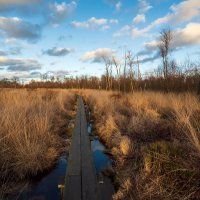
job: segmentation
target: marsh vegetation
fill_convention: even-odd
[[[200,104],[197,96],[187,93],[182,94],[150,92],[135,92],[132,94],[125,94],[110,92],[88,90],[82,92],[92,110],[95,121],[96,132],[107,147],[115,159],[114,172],[115,170],[115,183],[118,187],[118,191],[113,197],[114,200],[137,199],[199,199],[200,195],[199,181],[200,175],[200,169],[199,165],[200,161]]]
[[[68,148],[69,144],[70,133],[67,130],[69,121],[74,117],[75,95],[68,91],[60,90],[43,90],[3,89],[0,92],[0,162],[0,191],[1,197],[19,190],[22,190],[26,186],[28,180],[52,169],[55,165],[62,152]]]
[[[113,197],[114,200],[143,199],[199,199],[200,193],[199,185],[200,173],[200,108],[199,97],[191,93],[165,93],[149,91],[126,93],[96,90],[81,90],[77,91],[67,90],[38,89],[34,90],[20,89],[2,89],[0,92],[1,97],[0,102],[0,155],[1,196],[12,193],[27,186],[27,181],[43,173],[52,169],[56,164],[63,151],[67,151],[70,144],[71,133],[68,129],[69,121],[74,118],[76,103],[76,94],[81,94],[84,98],[91,112],[90,120],[94,120],[94,134],[98,135],[107,148],[106,152],[110,154],[114,159],[114,166],[108,170],[112,176],[115,186],[117,190]]]

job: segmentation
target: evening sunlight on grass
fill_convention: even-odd
[[[200,200],[200,12],[200,0],[67,0],[0,0],[0,200]]]

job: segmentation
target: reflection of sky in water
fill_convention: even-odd
[[[64,177],[66,173],[66,169],[67,163],[66,159],[65,159],[61,157],[57,166],[53,171],[45,177],[37,184],[31,188],[29,189],[32,191],[29,191],[19,197],[20,200],[57,200],[61,199],[60,194],[60,190],[58,189],[58,185],[63,177]]]
[[[92,124],[90,123],[87,127],[88,133],[91,134],[92,130]]]
[[[101,151],[104,151],[105,149],[105,147],[98,141],[100,140],[93,140],[91,143],[93,153],[95,151],[99,151],[97,150]]]
[[[93,140],[91,143],[92,153],[93,151],[93,156],[95,164],[95,169],[96,167],[97,172],[99,172],[103,169],[110,165],[111,165],[112,162],[108,155],[107,155],[104,153],[105,147],[101,144],[99,140]]]

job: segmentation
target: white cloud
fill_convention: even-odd
[[[37,3],[41,1],[39,0],[0,0],[0,5],[4,5],[15,4],[22,4]]]
[[[0,56],[4,56],[7,55],[7,52],[3,50],[0,49]]]
[[[139,14],[133,19],[133,23],[137,24],[141,22],[145,22],[145,15],[143,14]]]
[[[198,0],[186,0],[188,1],[184,1],[177,5],[174,5],[170,8],[172,11],[174,13],[169,16],[169,21],[179,23],[185,22],[189,21],[195,17],[199,16],[200,12],[200,1]]]
[[[53,76],[59,77],[62,76],[66,76],[71,74],[71,71],[65,70],[58,70],[54,71],[48,71],[47,74]]]
[[[72,1],[72,2],[68,4],[65,2],[59,3],[55,2],[54,4],[50,4],[49,6],[50,10],[49,19],[50,17],[50,22],[55,26],[59,26],[59,24],[63,22],[68,16],[74,12],[77,6],[77,3],[74,1]]]
[[[51,56],[63,56],[68,55],[68,54],[73,52],[75,50],[71,48],[64,48],[54,47],[45,51],[43,51],[43,53],[48,55]]]
[[[120,37],[124,35],[130,35],[131,27],[132,26],[126,25],[125,26],[120,29],[120,30],[113,34],[114,37]]]
[[[28,22],[24,21],[21,19],[16,17],[8,18],[4,17],[0,17],[0,32],[2,32],[8,40],[5,42],[12,41],[14,40],[12,39],[21,39],[26,40],[30,42],[34,42],[40,38],[41,34],[41,28],[39,25],[35,24],[35,25]]]
[[[110,29],[110,26],[108,25],[106,25],[101,28],[102,31],[106,31],[106,30]]]
[[[176,47],[180,47],[194,45],[199,45],[200,43],[200,23],[188,23],[185,28],[176,30],[174,33],[174,37],[175,39],[173,41],[173,45],[176,49]]]
[[[188,1],[184,1],[177,5],[174,5],[170,7],[171,13],[169,13],[165,16],[154,21],[147,27],[147,30],[149,30],[157,26],[164,24],[170,23],[175,24],[179,24],[187,22],[191,20],[196,17],[200,16],[200,1],[198,0],[186,0]]]
[[[172,48],[176,49],[182,47],[190,46],[195,45],[199,45],[200,43],[200,23],[188,23],[184,28],[180,29],[176,29],[176,30],[172,32]],[[155,51],[158,47],[158,40],[155,40],[145,43],[145,49],[149,50],[150,51]]]
[[[41,64],[37,63],[39,62],[33,59],[16,58],[11,58],[3,56],[1,57],[0,58],[0,66],[4,67],[8,67],[6,69],[9,71],[31,71],[37,69],[41,69]]]
[[[148,29],[143,28],[145,29],[132,28],[131,33],[130,33],[132,37],[138,37],[145,36],[145,35],[148,31]]]
[[[110,27],[107,26],[111,25],[119,23],[118,22],[118,20],[114,19],[110,19],[110,20],[103,18],[98,19],[94,17],[92,17],[86,21],[81,22],[77,21],[74,21],[70,24],[73,24],[71,25],[77,28],[82,28],[91,29],[101,27],[99,28],[105,29],[106,26],[106,29]]]
[[[93,51],[89,51],[84,54],[81,59],[81,60],[85,62],[88,61],[99,63],[104,61],[104,59],[107,59],[114,56],[115,58],[115,51],[111,49],[107,48],[101,48],[97,49]]]
[[[127,29],[127,32],[123,31],[125,29],[123,28],[116,33],[114,34],[120,36],[125,35],[129,35],[133,37],[138,37],[143,36],[153,29],[153,28],[158,27],[165,24],[165,25],[169,24],[169,25],[173,24],[178,25],[188,22],[197,17],[200,17],[200,1],[198,0],[187,0],[175,5],[174,5],[170,7],[170,11],[166,16],[157,19],[144,28],[140,29],[139,29],[136,27],[129,27],[131,28]]]
[[[103,18],[99,19],[97,19],[94,17],[93,17],[89,19],[88,20],[83,22],[73,21],[72,24],[74,27],[79,28],[94,28],[99,26],[106,25],[108,22],[108,20]]]
[[[32,77],[30,72],[18,72],[8,71],[10,72],[1,73],[0,76],[0,80],[7,78],[8,79],[13,79],[15,77],[16,78],[20,78],[18,79],[23,78],[21,79],[31,78]]]
[[[176,30],[172,32],[172,36],[171,47],[173,50],[177,50],[181,48],[189,46],[198,45],[200,44],[200,23],[189,23],[182,29],[176,29]],[[139,56],[144,56],[146,55],[151,57],[147,57],[141,60],[143,62],[147,62],[152,61],[158,58],[159,58],[158,49],[159,40],[154,40],[144,44],[144,49],[136,54]],[[154,54],[153,55],[153,56],[150,55]]]
[[[126,25],[123,27],[117,32],[113,34],[113,37],[119,37],[124,36],[128,35],[126,36],[131,36],[136,38],[138,37],[145,36],[149,29],[147,28],[149,27],[142,29],[138,29],[137,27],[129,26],[131,25]]]
[[[154,41],[146,42],[145,44],[145,48],[150,51],[153,51],[157,49],[158,47],[158,41],[156,40],[152,40]]]
[[[17,55],[21,54],[21,49],[23,48],[17,47],[13,47],[9,48],[9,50],[1,50],[0,48],[0,56],[15,55]]]
[[[64,70],[60,69],[58,70],[54,70],[48,71],[44,74],[42,74],[49,78],[53,77],[52,76],[56,78],[57,76],[57,78],[61,78],[61,79],[66,77],[67,76],[71,74],[72,75],[73,75],[79,71],[75,70]]]
[[[118,20],[116,19],[111,19],[110,18],[109,23],[114,25],[118,24]]]
[[[120,11],[121,7],[122,7],[122,3],[120,1],[115,4],[115,9],[116,11]]]
[[[18,41],[14,38],[6,38],[5,40],[5,44],[14,44]]]
[[[139,11],[140,13],[144,13],[153,8],[152,7],[146,0],[139,0]]]
[[[176,5],[172,5],[170,8],[171,12],[167,14],[167,15],[161,18],[159,18],[154,21],[149,25],[149,29],[151,29],[157,26],[164,24],[170,23],[175,24],[179,24],[187,22],[195,18],[196,17],[200,16],[200,1],[198,0],[186,0]]]

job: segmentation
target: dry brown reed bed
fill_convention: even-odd
[[[116,173],[116,181],[119,185],[119,189],[113,198],[114,200],[149,199],[157,200],[161,199],[180,200],[185,200],[190,199],[195,200],[200,199],[200,107],[200,103],[197,97],[189,93],[179,94],[168,93],[168,94],[149,92],[136,92],[132,94],[120,94],[112,92],[108,92],[89,90],[81,91],[93,112],[95,120],[97,133],[110,150],[116,161],[115,169]]]
[[[13,182],[15,186],[17,181],[22,180],[35,176],[53,167],[66,144],[63,140],[70,136],[67,136],[67,124],[74,114],[75,95],[66,90],[53,90],[39,89],[35,90],[11,89],[2,89],[0,92],[0,179],[1,191],[2,193],[11,192],[8,186]]]

